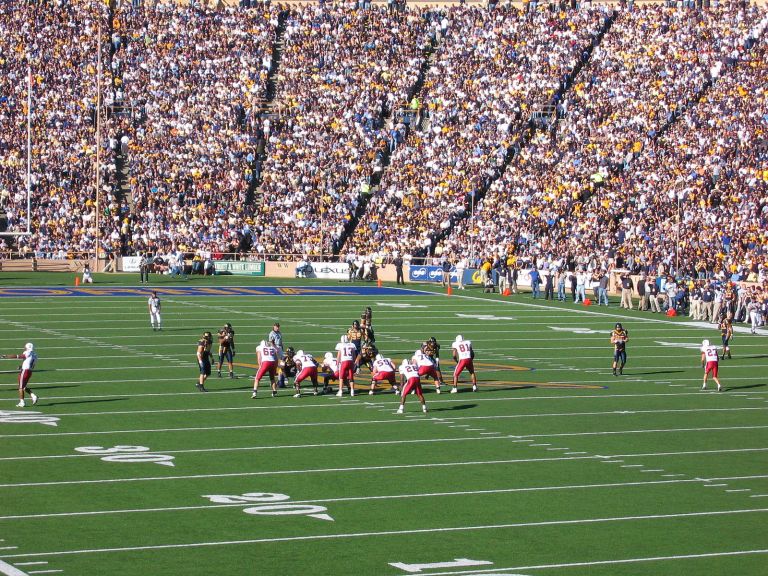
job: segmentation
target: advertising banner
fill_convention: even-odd
[[[121,268],[123,272],[139,272],[140,266],[141,256],[127,256],[121,258],[122,264],[122,268]]]
[[[259,276],[265,276],[265,263],[262,261],[214,261],[215,275],[236,275]]]
[[[349,264],[345,262],[310,262],[311,272],[307,270],[307,277],[322,279],[349,280]]]

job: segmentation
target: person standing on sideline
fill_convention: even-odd
[[[82,283],[85,284],[93,284],[93,279],[91,274],[91,270],[89,264],[85,264],[82,276]]]
[[[644,276],[641,275],[637,283],[637,293],[639,297],[637,311],[644,311],[648,310],[649,306],[649,296],[646,290],[646,285],[645,281]]]
[[[626,331],[620,323],[616,323],[615,328],[611,334],[611,342],[614,346],[614,354],[612,366],[612,371],[614,376],[623,374],[623,368],[627,362],[626,343],[629,338],[627,330]]]
[[[393,263],[395,267],[396,275],[396,284],[400,285],[404,285],[406,283],[404,282],[403,269],[404,261],[401,255],[397,254],[394,259]]]
[[[221,371],[224,360],[226,359],[228,366],[230,378],[235,378],[233,367],[233,360],[236,353],[235,348],[235,331],[230,323],[226,323],[218,332],[218,338],[219,346],[217,372],[218,377],[221,378]]]
[[[621,286],[621,302],[620,307],[632,310],[632,305],[633,283],[628,273],[624,273],[620,276]]]
[[[211,332],[205,332],[197,344],[197,358],[199,369],[199,377],[196,386],[199,392],[208,392],[204,385],[206,380],[211,375],[212,357],[211,353],[212,341],[212,336]]]
[[[455,341],[451,344],[453,358],[457,362],[453,376],[453,386],[450,393],[458,393],[458,380],[462,371],[466,369],[471,376],[472,388],[473,393],[477,391],[477,380],[474,368],[473,361],[475,354],[470,340],[464,340],[461,335],[457,335]]]
[[[140,254],[139,268],[140,274],[140,284],[148,284],[149,270],[151,259],[148,254],[149,253],[144,252]]]
[[[442,277],[442,287],[447,287],[445,286],[451,287],[451,273],[452,265],[450,261],[447,257],[444,257],[441,263]]]
[[[153,331],[162,330],[161,307],[161,302],[155,291],[153,291],[148,299],[148,308],[151,324]]]
[[[602,305],[609,306],[608,290],[609,284],[609,277],[606,271],[602,270],[599,274],[598,299],[598,305]]]
[[[278,357],[277,348],[272,344],[262,340],[256,348],[257,359],[259,366],[258,371],[254,379],[252,398],[256,398],[258,390],[259,383],[261,379],[265,374],[269,374],[272,394],[273,397],[277,396],[277,387],[276,378],[278,363]]]
[[[719,358],[716,346],[711,346],[709,340],[702,340],[701,357],[701,364],[704,369],[703,383],[701,390],[706,390],[708,378],[710,374],[717,385],[717,390],[718,392],[722,391],[721,384],[718,377]]]
[[[402,391],[400,397],[400,404],[397,410],[397,414],[402,414],[404,411],[404,405],[408,395],[413,390],[421,402],[423,412],[426,413],[428,411],[424,397],[417,368],[406,359],[404,359],[399,369],[401,376]]]
[[[27,343],[24,350],[21,354],[9,355],[4,355],[0,358],[9,359],[23,359],[18,378],[18,386],[19,402],[16,406],[21,408],[25,407],[25,393],[28,393],[32,401],[32,405],[37,404],[39,397],[28,387],[28,383],[31,377],[37,358],[33,343]]]
[[[550,268],[551,269],[546,270],[544,274],[545,290],[545,294],[544,299],[554,301],[554,270]]]
[[[653,313],[661,313],[661,309],[659,301],[659,288],[654,278],[649,277],[647,280],[646,291],[649,296],[650,310]]]
[[[727,354],[728,359],[732,359],[730,348],[730,341],[733,336],[733,331],[732,322],[730,316],[726,316],[720,321],[719,328],[721,333],[722,347],[722,359],[725,359]]]
[[[458,259],[456,264],[457,284],[457,289],[464,290],[465,288],[463,280],[464,274],[467,266],[467,262],[465,258],[462,257]]]
[[[535,299],[539,297],[539,286],[541,282],[541,276],[537,268],[534,266],[531,270],[529,274],[531,283],[532,293],[532,297]]]

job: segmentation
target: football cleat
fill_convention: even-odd
[[[341,397],[343,396],[343,391],[341,388],[336,394],[336,396]]]
[[[452,388],[450,393],[455,394],[453,393],[458,393],[458,388],[456,387],[454,387]]]
[[[428,411],[426,404],[425,404],[423,405],[422,406],[422,411],[425,413],[429,412]]]
[[[229,377],[232,379],[236,378],[235,377],[234,372],[229,372]]]
[[[202,384],[198,383],[196,385],[197,390],[201,392],[205,391],[204,390],[204,386]]]
[[[299,398],[301,397],[301,393],[297,393],[292,396],[295,398]]]
[[[398,408],[396,413],[399,414],[403,414],[404,410],[404,409],[402,405],[401,404]]]
[[[277,397],[277,393],[276,391],[272,391],[271,396],[273,397]]]
[[[32,393],[30,393],[33,405],[37,404],[38,400],[38,396],[36,394]]]
[[[24,400],[22,400],[15,406],[21,408],[25,407],[25,403]]]
[[[221,370],[219,370],[217,371],[217,375],[220,379],[222,376]]]
[[[437,394],[441,394],[441,390],[440,386],[436,386],[436,392]]]
[[[374,395],[374,390],[372,389],[369,390],[369,395]]]
[[[350,389],[350,396],[355,396],[355,391],[354,389]]]
[[[251,398],[253,399],[257,398],[257,393],[254,391],[252,394]]]
[[[473,385],[472,387],[472,391],[475,392],[477,392],[478,388],[477,385]]]

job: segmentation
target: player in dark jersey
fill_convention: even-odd
[[[728,359],[732,359],[729,343],[733,335],[733,330],[731,316],[727,315],[719,322],[719,327],[721,335],[722,345],[722,352],[721,359],[725,359],[727,354]]]
[[[230,323],[226,323],[218,332],[219,351],[218,352],[218,365],[217,370],[219,379],[222,376],[221,373],[223,362],[226,359],[228,365],[230,378],[235,378],[233,367],[233,361],[235,354],[235,332]]]
[[[360,367],[365,366],[370,370],[372,370],[372,364],[375,358],[378,353],[378,349],[372,341],[364,339],[361,344],[360,351],[356,359],[355,365],[356,369],[356,373],[359,372]]]
[[[360,353],[362,340],[363,332],[361,328],[360,322],[356,320],[352,324],[347,333],[347,336],[350,343],[354,344],[358,354]]]
[[[295,377],[297,373],[297,369],[294,358],[295,354],[295,351],[293,347],[289,347],[285,350],[283,358],[282,358],[279,363],[278,387],[284,388],[286,379],[291,377]]]
[[[440,366],[439,357],[440,345],[434,336],[422,344],[421,350],[434,364],[439,377],[440,382],[444,382]]]
[[[211,351],[212,343],[212,336],[211,332],[205,332],[197,344],[197,358],[199,369],[199,377],[196,386],[200,392],[207,392],[204,383],[211,373],[212,357]]]
[[[629,338],[628,331],[624,329],[620,323],[616,323],[615,328],[611,334],[611,342],[614,346],[614,357],[612,367],[614,376],[617,376],[617,368],[618,370],[618,374],[623,374],[623,368],[627,361],[626,344]]]

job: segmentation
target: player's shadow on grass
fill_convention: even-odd
[[[460,405],[448,406],[450,407],[434,408],[430,409],[430,412],[441,411],[450,411],[463,410],[475,408],[478,406],[475,404],[458,404]]]
[[[752,384],[740,386],[732,386],[724,387],[724,390],[728,391],[735,390],[751,389],[753,388],[764,387],[766,386],[765,382],[760,384]]]
[[[684,370],[654,370],[656,371],[637,372],[633,371],[629,372],[629,371],[624,374],[626,375],[632,376],[639,375],[647,375],[666,374],[681,373],[686,371]]]
[[[128,398],[111,398],[109,399],[102,399],[80,400],[76,400],[60,402],[45,402],[44,405],[47,406],[65,405],[76,404],[95,403],[108,402],[121,401],[128,400]]]
[[[54,386],[38,385],[34,386],[35,391],[36,390],[51,390],[63,388],[79,387],[79,385],[77,384],[71,384],[69,385],[52,385]]]
[[[223,388],[215,387],[209,388],[210,391],[215,392],[223,391],[244,390],[252,390],[252,385],[244,382],[243,386],[236,386]],[[269,391],[269,386],[265,387],[260,387],[260,390]],[[287,392],[288,390],[287,388],[277,389],[279,390],[283,390]],[[209,385],[212,383],[209,381],[205,384]],[[293,388],[290,388],[291,392],[293,392]]]

